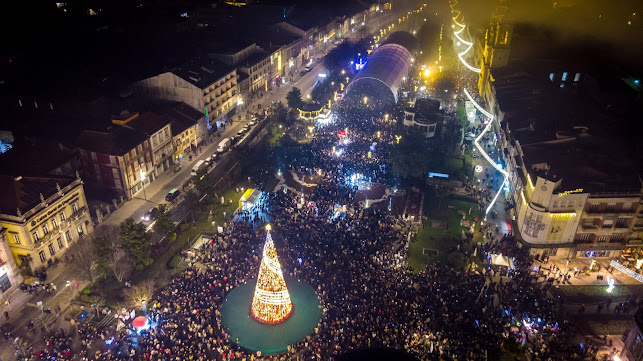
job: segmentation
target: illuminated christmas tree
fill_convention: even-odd
[[[251,308],[251,313],[255,319],[262,323],[275,324],[282,322],[292,314],[293,308],[289,293],[283,275],[274,244],[270,234],[270,225],[266,226],[267,233],[263,251],[263,255]]]

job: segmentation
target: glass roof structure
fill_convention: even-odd
[[[347,97],[359,100],[366,97],[369,101],[377,103],[383,106],[394,104],[397,100],[399,87],[408,72],[412,56],[410,50],[406,47],[397,43],[391,42],[387,42],[371,54],[365,67],[353,80],[347,87]],[[412,35],[408,34],[412,39]]]

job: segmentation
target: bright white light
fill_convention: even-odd
[[[326,78],[327,76],[328,75],[324,73],[320,73],[319,72],[318,77],[322,78]]]
[[[613,293],[612,292],[615,286],[614,285],[615,280],[612,278],[608,276],[607,275],[607,280],[608,288],[605,290],[609,293]]]

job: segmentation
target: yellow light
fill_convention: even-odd
[[[576,212],[571,212],[567,213],[549,213],[550,216],[554,218],[567,218],[574,217],[576,216]]]
[[[424,72],[424,76],[427,77],[431,74],[430,73],[429,69],[425,69]]]
[[[524,204],[526,205],[527,203],[524,195],[524,191],[521,191],[521,196],[523,203]]]
[[[527,173],[527,177],[529,185],[531,190],[533,191],[535,188],[530,177],[529,173]]]
[[[365,97],[364,97],[363,101],[364,99],[364,104],[367,104],[368,99],[369,98]]]
[[[270,224],[266,224],[265,229],[267,230],[265,231],[270,231],[271,229],[271,225]]]
[[[397,144],[399,144],[401,139],[402,139],[402,136],[400,135],[395,135],[396,140]]]
[[[345,70],[342,70],[341,73],[343,76],[345,74]]]

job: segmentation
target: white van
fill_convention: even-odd
[[[191,176],[196,176],[199,171],[207,166],[207,162],[206,164],[205,160],[198,160],[193,167],[191,171]]]
[[[231,140],[228,138],[223,138],[218,145],[217,152],[219,153],[223,153],[229,149],[231,145]]]

